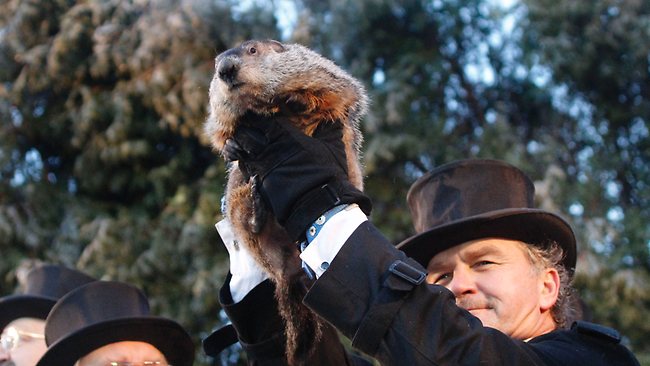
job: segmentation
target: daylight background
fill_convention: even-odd
[[[220,360],[207,359],[199,349],[200,339],[224,322],[216,296],[227,269],[227,254],[213,226],[219,218],[225,175],[224,162],[212,151],[202,133],[215,55],[247,38],[271,38],[306,45],[328,57],[364,82],[373,100],[369,114],[363,122],[367,193],[375,200],[372,220],[395,244],[413,233],[405,197],[409,185],[424,172],[453,159],[475,157],[504,159],[520,167],[536,181],[538,206],[561,213],[576,229],[580,248],[576,284],[593,320],[619,329],[644,365],[650,365],[650,21],[650,2],[643,0],[515,0],[508,2],[473,0],[429,0],[161,1],[131,0],[63,1],[0,0],[0,296],[20,289],[18,277],[37,261],[64,263],[104,279],[127,281],[141,287],[151,299],[153,313],[178,320],[194,335],[199,365],[242,363],[233,348]]]

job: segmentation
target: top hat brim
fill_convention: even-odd
[[[574,273],[576,262],[576,241],[573,231],[567,222],[557,215],[540,209],[524,208],[513,208],[493,211],[478,215],[472,216],[430,229],[406,239],[396,246],[401,250],[421,264],[426,268],[432,257],[441,252],[457,245],[474,240],[488,238],[499,238],[522,241],[528,244],[544,246],[550,241],[555,241],[561,246],[564,252],[563,264],[570,274]]]
[[[56,303],[56,299],[51,298],[27,295],[11,295],[0,299],[0,331],[13,321],[20,318],[33,318],[45,320],[50,311]]]
[[[73,366],[82,357],[99,348],[113,343],[125,341],[139,341],[151,344],[159,350],[166,358],[169,363],[174,366],[192,366],[195,352],[193,343],[189,335],[178,323],[161,317],[147,316],[143,317],[116,319],[94,324],[79,330],[63,338],[49,346],[46,352],[36,366]]]

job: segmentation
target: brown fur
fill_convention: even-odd
[[[210,106],[205,131],[215,149],[221,152],[227,139],[232,135],[245,114],[251,113],[262,116],[281,116],[310,136],[320,123],[341,123],[343,127],[343,140],[346,150],[349,179],[359,190],[364,187],[359,153],[362,140],[358,125],[367,108],[367,98],[365,90],[359,82],[329,60],[302,46],[268,41],[248,41],[217,56],[215,62],[216,71],[210,86]],[[295,364],[303,363],[321,332],[321,320],[301,303],[306,290],[305,276],[300,266],[299,250],[270,213],[267,217],[257,217],[266,214],[261,210],[250,182],[246,181],[235,163],[229,169],[225,200],[226,212],[238,241],[247,247],[258,262],[276,284],[276,292],[281,314],[285,321],[287,336],[287,356],[290,363]]]

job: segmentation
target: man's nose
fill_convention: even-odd
[[[452,279],[447,286],[449,290],[453,292],[456,297],[476,292],[476,285],[474,277],[470,269],[466,268],[455,268]]]

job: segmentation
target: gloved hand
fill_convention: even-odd
[[[259,192],[274,214],[279,223],[285,228],[292,239],[297,240],[302,238],[307,227],[322,214],[336,205],[348,203],[357,203],[367,216],[371,213],[371,200],[348,181],[345,149],[342,139],[342,126],[338,123],[323,123],[317,128],[312,137],[306,135],[285,120],[277,119],[258,119],[241,125],[236,130],[234,136],[226,141],[223,153],[226,159],[232,161],[237,160],[241,171],[247,177],[252,177]]]

